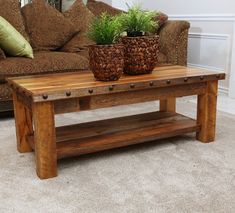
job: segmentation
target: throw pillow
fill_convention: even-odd
[[[32,49],[30,45],[22,35],[8,22],[2,17],[0,15],[0,48],[6,53],[11,56],[23,56],[31,58],[33,58],[33,53]]]
[[[1,16],[5,19],[22,35],[23,35],[26,40],[29,41],[29,38],[25,30],[25,28],[23,18],[21,13],[20,8],[19,0],[0,0],[0,16]]]
[[[64,45],[61,50],[63,51],[72,52],[77,52],[87,50],[87,46],[93,44],[95,44],[87,37],[87,33],[89,29],[89,27],[94,17],[94,16],[84,4],[82,0],[76,0],[69,10],[68,10],[63,13],[66,18],[76,24],[77,30],[80,29],[80,32],[76,34],[73,38]]]
[[[45,2],[45,0],[33,0],[33,2],[26,5],[22,9],[22,13],[25,20],[26,25],[26,29],[30,37],[33,48],[37,50],[55,50],[59,48],[64,45],[67,41],[71,39],[73,35],[77,32],[72,22],[67,19],[57,10]]]
[[[6,59],[6,57],[4,52],[0,47],[0,61]]]
[[[102,14],[103,12],[107,12],[109,14],[113,16],[118,15],[123,12],[125,11],[120,10],[109,5],[103,2],[98,2],[94,0],[88,0],[87,2],[87,6],[90,11],[96,16],[98,16]]]

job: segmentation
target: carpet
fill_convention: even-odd
[[[0,126],[0,213],[12,212],[27,213],[68,213],[178,213],[233,213],[235,208],[235,116],[218,111],[217,128],[217,135],[215,143],[203,144],[196,141],[194,133],[182,136],[103,152],[62,160],[58,164],[58,177],[42,181],[36,177],[35,168],[34,153],[21,154],[16,151],[14,121],[13,119],[0,119]],[[111,109],[61,115],[56,117],[56,124],[59,125],[103,118],[113,117],[128,114],[135,114],[140,112],[156,110],[158,106],[157,102],[142,104],[137,104],[131,107],[124,106]],[[196,105],[185,100],[178,102],[177,111],[195,117]]]

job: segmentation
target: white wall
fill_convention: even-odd
[[[231,97],[235,97],[235,0],[199,0],[195,1],[183,0],[129,0],[113,0],[111,5],[123,9],[127,9],[125,2],[131,4],[140,3],[144,9],[159,10],[164,12],[169,15],[169,18],[175,20],[186,20],[190,21],[191,25],[189,36],[189,40],[188,61],[190,66],[205,68],[219,71],[223,71],[227,73],[227,77],[226,81],[220,82],[220,89],[227,93],[229,92]]]

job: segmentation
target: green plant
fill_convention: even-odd
[[[119,21],[117,17],[112,17],[106,13],[102,13],[100,17],[95,18],[90,27],[90,29],[88,33],[89,38],[95,42],[99,45],[107,45],[115,43],[119,37],[122,31],[121,30],[121,26]]]
[[[127,13],[125,13],[121,14],[118,18],[124,32],[125,31],[126,32],[128,36],[133,37],[140,36],[144,35],[148,33],[153,33],[158,28],[158,24],[155,20],[154,22],[154,18],[157,14],[157,12],[153,11],[145,11],[141,10],[140,6],[137,5],[130,8],[129,9]]]

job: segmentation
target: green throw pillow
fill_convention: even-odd
[[[0,48],[6,53],[11,56],[24,56],[29,58],[33,58],[33,52],[32,48],[25,38],[7,21],[2,17],[0,15]]]

